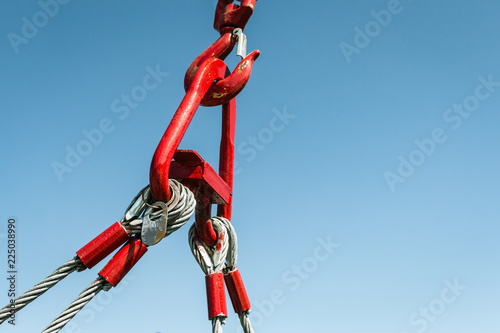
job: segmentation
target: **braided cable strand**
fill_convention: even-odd
[[[20,310],[43,294],[71,273],[81,268],[82,267],[82,263],[78,257],[74,257],[58,268],[43,280],[14,300],[15,307],[11,307],[10,304],[0,309],[0,325],[14,313]]]
[[[223,333],[222,326],[222,324],[225,324],[225,320],[224,317],[220,317],[220,316],[218,317],[214,317],[212,320],[212,333]]]
[[[80,259],[76,256],[61,266],[39,283],[14,300],[15,307],[11,307],[10,303],[0,310],[0,325],[13,314],[19,311],[35,300],[70,274],[76,270],[80,271],[85,268]],[[167,231],[165,237],[176,231],[186,223],[194,213],[196,202],[193,193],[187,188],[177,181],[172,179],[169,183],[172,195],[167,204],[168,210],[168,220]],[[132,220],[147,212],[153,211],[147,206],[154,203],[148,185],[138,193],[129,206],[121,223],[130,234],[140,234],[142,227],[142,220],[135,220],[141,223],[134,223]]]
[[[188,221],[193,214],[196,206],[194,195],[189,189],[176,180],[170,179],[169,183],[172,195],[167,204],[168,215],[167,220],[168,221],[166,233],[164,237],[166,237],[180,228]],[[127,230],[131,234],[140,234],[142,229],[142,220],[138,217],[144,216],[152,212],[154,208],[154,203],[150,191],[149,186],[147,186],[136,196],[127,210],[123,218],[121,223]]]
[[[189,231],[188,235],[190,248],[192,253],[203,272],[208,275],[213,273],[212,265],[212,261],[210,256],[208,253],[206,245],[202,243],[196,233],[196,228],[194,222]]]
[[[212,248],[208,246],[200,240],[196,232],[195,224],[192,225],[189,231],[189,242],[192,253],[198,263],[205,274],[209,275],[217,272],[221,272],[225,264],[226,258],[228,254],[229,246],[227,229],[222,221],[223,218],[215,217],[212,220],[212,224],[218,236],[216,246]]]
[[[217,242],[214,248],[208,246],[200,240],[196,232],[195,224],[192,225],[189,231],[189,243],[193,255],[203,271],[207,275],[222,272],[225,265],[229,249],[229,234],[224,222],[225,218],[215,217],[211,219],[213,227],[217,234]],[[212,333],[222,333],[222,324],[225,324],[225,316],[217,316],[212,319]]]
[[[228,233],[229,239],[228,238],[229,245],[228,254],[227,254],[225,271],[230,271],[236,268],[237,265],[238,249],[237,235],[234,228],[232,224],[228,219],[220,217],[216,217],[225,227]]]
[[[170,199],[167,203],[168,213],[168,219],[167,232],[165,237],[177,230],[187,222],[194,212],[196,204],[193,193],[183,185],[174,180],[170,180],[170,184],[172,191],[172,195]],[[102,290],[107,291],[113,286],[100,276],[88,287],[41,333],[54,333],[58,332],[87,304]],[[155,208],[147,203],[153,198],[143,201],[148,204],[141,203],[139,198],[143,198],[148,197],[149,187],[146,187],[138,194],[129,207],[121,223],[132,233],[140,233],[142,227],[142,223],[134,223],[141,220],[127,221],[126,217],[136,218],[142,214],[149,214]],[[220,264],[221,269],[224,262]]]
[[[226,266],[224,269],[225,273],[232,271],[237,268],[237,254],[238,248],[237,235],[233,225],[230,221],[224,218],[218,218],[223,223],[227,230],[229,235],[229,249],[226,261]],[[249,318],[250,310],[244,311],[238,313],[241,325],[245,333],[254,333],[251,323]]]
[[[57,333],[87,304],[102,290],[108,290],[112,286],[101,277],[99,277],[80,293],[80,294],[59,316],[46,328],[41,333]]]
[[[176,204],[172,204],[169,208],[168,215],[168,220],[167,231],[165,237],[176,231],[181,227],[186,224],[195,211],[196,203],[193,193],[186,187],[181,184],[175,180],[170,180],[171,188],[171,193],[175,193],[179,198]]]
[[[76,256],[59,267],[50,275],[30,289],[14,300],[15,307],[11,307],[10,304],[7,305],[0,310],[0,325],[13,314],[19,311],[35,300],[70,274],[76,270],[81,270],[86,269],[78,256]],[[137,210],[140,205],[139,198],[147,198],[151,197],[147,187],[146,187],[135,197],[130,205],[127,209],[127,212]]]
[[[250,320],[248,316],[250,311],[243,311],[239,313],[238,314],[242,328],[243,328],[244,333],[254,333]]]

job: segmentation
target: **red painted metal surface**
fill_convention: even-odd
[[[209,320],[213,319],[214,317],[221,316],[227,317],[227,308],[225,295],[224,282],[224,277],[223,273],[214,273],[206,276],[206,288],[207,296],[208,314]]]
[[[168,177],[170,165],[175,152],[194,115],[200,104],[201,100],[214,80],[220,79],[224,77],[226,66],[221,59],[210,59],[205,61],[197,72],[190,88],[181,103],[162,138],[154,154],[150,170],[150,184],[153,197],[156,201],[162,201],[166,202],[170,196],[170,191],[168,181]]]
[[[232,198],[232,168],[234,156],[234,146],[231,160],[227,160],[229,165],[225,165],[226,158],[221,165],[222,170],[229,169],[219,176],[211,166],[198,155],[195,151],[189,150],[177,150],[174,156],[174,160],[171,164],[169,178],[178,179],[195,193],[197,202],[195,214],[197,232],[201,240],[209,246],[214,246],[216,242],[216,235],[211,223],[211,210],[212,204],[217,204],[221,207],[231,206]],[[234,129],[233,131],[232,138],[230,142],[234,142]],[[221,153],[228,150],[221,148]],[[223,125],[223,133],[225,132]],[[223,137],[227,136],[223,134]]]
[[[216,8],[216,12],[214,22],[214,30],[221,31],[224,27],[239,28],[244,29],[249,19],[253,13],[256,1],[256,0],[241,0],[241,6],[234,4],[232,0],[219,0]]]
[[[86,268],[90,269],[110,254],[129,239],[129,235],[123,226],[118,222],[111,226],[78,251],[76,253]]]
[[[209,198],[212,203],[224,205],[230,201],[231,195],[231,188],[223,178],[199,155],[193,150],[177,150],[174,155],[170,168],[169,178],[180,179],[182,183],[197,192],[203,192],[205,196]]]
[[[197,194],[197,204],[195,212],[195,222],[197,233],[199,237],[207,246],[212,247],[216,246],[217,238],[217,234],[213,228],[211,218],[211,202],[205,198],[202,194]]]
[[[248,82],[250,78],[253,64],[260,54],[260,51],[256,50],[249,54],[239,63],[234,71],[225,78],[213,83],[200,103],[203,106],[216,106],[224,104],[238,95]],[[187,71],[184,80],[184,85],[186,92],[190,89],[195,76],[201,65],[205,61],[209,59],[216,58],[224,60],[234,47],[235,43],[235,38],[233,38],[232,33],[225,33],[215,42],[204,51],[192,62]]]
[[[231,191],[231,195],[226,205],[218,205],[217,215],[231,220],[232,209],[233,191],[234,158],[234,144],[236,120],[236,99],[233,98],[227,103],[222,106],[222,131],[220,147],[219,170],[219,175],[228,185]]]
[[[234,47],[236,40],[233,30],[237,28],[243,29],[253,12],[255,0],[243,0],[240,7],[231,0],[219,0],[217,7],[214,27],[220,32],[221,37],[197,57],[191,64],[186,73],[184,83],[186,94],[161,140],[154,154],[150,171],[150,185],[154,200],[165,201],[171,196],[168,181],[169,177],[179,179],[194,192],[197,201],[196,214],[196,226],[199,237],[209,246],[214,246],[216,242],[216,235],[211,222],[211,204],[218,204],[218,215],[231,219],[234,158],[234,138],[236,107],[235,97],[245,86],[250,77],[253,64],[260,54],[258,50],[251,53],[243,59],[231,74],[223,61]],[[219,175],[200,157],[187,157],[175,152],[199,105],[208,106],[223,105],[223,112]]]
[[[235,271],[230,272],[224,276],[225,283],[235,312],[238,313],[249,310],[251,307],[250,302],[245,289],[241,275],[238,269],[233,270]]]
[[[253,65],[253,64],[260,54],[260,50],[255,50],[248,55],[238,64],[236,68],[228,77],[213,84],[201,102],[201,105],[206,106],[217,106],[228,102],[239,94],[249,81]]]
[[[113,257],[103,269],[98,274],[113,286],[116,286],[125,276],[140,259],[147,251],[147,246],[139,239],[133,236]]]
[[[232,30],[231,32],[223,34],[220,38],[211,45],[197,57],[193,61],[188,68],[185,75],[184,81],[184,85],[185,91],[189,90],[196,74],[204,61],[214,58],[217,58],[223,60],[230,54],[234,47],[236,41],[232,34]]]

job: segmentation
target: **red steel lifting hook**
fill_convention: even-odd
[[[203,97],[206,93],[211,85],[215,80],[223,78],[227,67],[222,60],[215,58],[205,61],[195,75],[193,82],[173,117],[160,142],[155,152],[151,163],[150,174],[150,182],[151,192],[154,200],[166,202],[170,197],[169,181],[168,183],[170,165],[175,152],[181,141]]]
[[[228,77],[213,84],[200,104],[204,106],[217,106],[228,102],[239,94],[243,89],[249,80],[251,73],[253,64],[260,54],[260,50],[255,50],[247,56],[238,64],[236,68]]]
[[[214,28],[221,33],[221,37],[194,60],[187,71],[184,82],[186,92],[191,85],[193,78],[202,62],[210,58],[217,58],[224,60],[234,47],[236,39],[233,33],[234,29],[239,28],[243,30],[247,23],[253,12],[256,0],[241,0],[241,6],[234,4],[232,0],[219,0],[217,6],[215,15]],[[214,83],[202,100],[200,105],[207,106],[215,106],[227,103],[239,93],[244,88],[250,77],[253,64],[260,54],[260,51],[256,50],[251,53],[242,60],[231,74],[224,79]]]
[[[237,66],[235,70],[230,75],[223,79],[213,83],[202,100],[200,105],[207,106],[215,106],[225,104],[238,95],[248,82],[251,74],[253,64],[260,54],[260,50],[255,50],[244,58]],[[211,58],[217,58],[224,60],[234,47],[234,39],[232,33],[225,33],[215,42],[203,52],[192,62],[187,71],[185,76],[184,83],[185,90],[188,91],[196,74],[197,71],[203,62]]]
[[[223,60],[230,54],[238,39],[242,35],[242,31],[252,14],[256,0],[241,0],[241,6],[234,4],[232,0],[219,0],[217,7],[214,26],[222,36],[192,62],[186,73],[184,82],[186,94],[162,138],[155,152],[151,163],[150,174],[150,183],[151,193],[155,201],[166,201],[170,198],[169,177],[172,161],[175,153],[176,162],[179,156],[176,151],[199,105],[208,106],[223,105],[222,134],[220,151],[219,172],[217,176],[226,188],[225,198],[222,202],[218,201],[218,215],[230,219],[232,206],[232,192],[234,161],[234,140],[236,105],[235,98],[245,86],[250,77],[253,64],[260,54],[258,50],[251,53],[243,59],[231,74]],[[196,219],[196,226],[199,236],[207,245],[211,246],[215,245],[216,234],[212,227],[211,220],[211,205],[216,202],[200,188],[195,190],[197,198]],[[204,161],[194,152],[198,160]]]
[[[223,60],[230,54],[236,42],[232,32],[223,34],[220,38],[211,45],[196,58],[193,61],[187,70],[185,76],[184,83],[185,91],[189,90],[194,77],[203,62],[209,59],[213,58],[217,58]]]

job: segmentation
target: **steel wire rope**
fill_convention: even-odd
[[[196,204],[193,193],[185,186],[175,180],[168,180],[172,190],[172,194],[170,199],[167,203],[168,211],[168,217],[167,232],[164,238],[177,230],[187,222],[194,212]],[[54,333],[58,332],[87,304],[102,290],[108,291],[113,286],[99,276],[96,280],[79,295],[42,333]],[[154,202],[152,206],[147,201],[151,199],[144,200],[150,187],[145,187],[134,200],[139,197],[144,201],[144,205],[141,204],[137,205],[133,201],[126,213],[123,220],[126,227],[133,233],[139,233],[142,226],[139,218],[129,222],[125,217],[133,206],[145,206],[145,208],[138,208],[132,216],[151,213],[154,208]]]
[[[59,267],[51,274],[0,310],[0,324],[27,305],[35,300],[70,274],[75,271],[83,271],[85,267],[79,257],[77,255]],[[194,213],[196,202],[193,193],[186,187],[176,180],[170,179],[169,184],[172,195],[167,204],[168,217],[167,230],[164,238],[176,231],[186,223]],[[153,213],[155,207],[147,185],[133,200],[120,223],[130,235],[136,234],[140,234],[142,227],[142,220],[137,217]],[[50,326],[51,330],[56,329],[55,333],[59,330],[99,292],[102,288],[97,291],[90,299],[88,292],[97,290],[101,283],[97,283],[98,279],[85,289],[73,303]],[[78,311],[69,311],[70,307]],[[77,307],[81,304],[84,305],[79,308]],[[64,318],[70,318],[66,321]]]
[[[83,264],[79,258],[76,256],[57,268],[54,272],[30,289],[15,299],[11,303],[0,309],[0,324],[17,312],[36,299],[59,282],[71,273],[79,269],[83,268]]]
[[[83,271],[85,267],[79,257],[77,255],[59,267],[55,271],[40,282],[5,306],[0,311],[0,324],[35,300],[69,275],[75,271]],[[193,193],[179,182],[171,178],[169,181],[172,195],[167,203],[168,211],[168,222],[165,237],[176,231],[186,223],[193,214],[196,204]],[[142,220],[136,218],[144,214],[148,214],[154,209],[152,197],[149,190],[149,186],[145,186],[132,201],[126,212],[120,224],[125,228],[129,234],[140,234],[142,227]]]
[[[214,217],[212,220],[212,225],[218,236],[217,245],[213,248],[208,246],[197,237],[195,224],[192,225],[189,231],[189,243],[192,253],[205,275],[210,275],[216,273],[222,273],[225,264],[229,249],[229,238],[226,226],[219,217]],[[212,318],[212,333],[223,333],[222,326],[225,322],[226,317],[220,315]]]
[[[224,269],[225,274],[236,269],[237,265],[238,251],[238,246],[237,235],[233,225],[228,219],[222,218],[218,218],[223,225],[225,226],[229,236],[229,247],[227,256],[226,261],[226,265]],[[239,320],[243,329],[244,333],[254,333],[254,331],[249,318],[250,310],[242,311],[238,313]]]
[[[97,295],[100,291],[105,290],[111,288],[111,284],[110,284],[101,277],[99,277],[94,281],[86,288],[82,291],[79,295],[57,318],[52,321],[50,325],[45,328],[41,333],[55,333],[60,331],[75,315]]]

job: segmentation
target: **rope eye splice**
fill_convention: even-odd
[[[192,192],[176,180],[170,180],[170,185],[172,196],[167,203],[160,202],[154,203],[148,186],[141,190],[128,207],[121,221],[114,224],[107,229],[78,251],[76,256],[58,268],[51,274],[39,283],[14,300],[16,305],[13,309],[9,304],[0,310],[0,325],[12,315],[12,311],[17,312],[35,300],[74,271],[82,271],[86,269],[91,269],[124,243],[126,243],[112,258],[99,274],[99,277],[86,288],[71,305],[58,316],[43,332],[57,332],[61,329],[94,297],[102,290],[108,291],[111,287],[116,286],[146,252],[149,246],[158,243],[158,236],[166,237],[184,225],[194,213],[196,203]],[[153,240],[150,244],[140,239],[143,235],[144,220],[156,221],[168,218],[165,231],[160,227],[155,230],[154,224],[147,226],[149,235],[144,236]]]
[[[192,192],[175,180],[170,180],[170,185],[172,196],[167,203],[160,202],[150,203],[152,199],[149,193],[149,187],[145,187],[133,200],[122,219],[121,224],[129,235],[133,235],[127,242],[112,258],[99,273],[99,277],[86,288],[42,333],[53,333],[58,332],[89,302],[102,290],[107,291],[118,284],[147,251],[149,246],[157,244],[162,239],[177,230],[187,222],[194,212],[196,203]],[[139,231],[141,238],[137,238]]]
[[[238,314],[244,333],[252,333],[254,332],[248,317],[250,310],[250,303],[239,271],[236,267],[237,261],[237,237],[234,228],[228,219],[220,217],[214,217],[210,220],[217,235],[217,241],[215,246],[209,246],[201,239],[197,233],[195,224],[192,225],[189,231],[189,242],[192,254],[202,270],[206,275],[205,279],[207,296],[208,316],[212,323],[212,333],[222,333],[222,325],[227,317],[227,310],[224,285],[226,286],[235,312]]]

